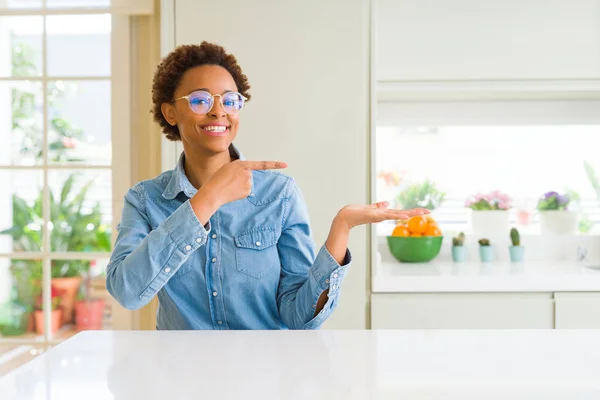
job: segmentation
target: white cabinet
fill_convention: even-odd
[[[600,293],[555,293],[555,329],[600,329]]]
[[[598,16],[599,0],[516,0],[496,1],[462,0],[443,1],[437,0],[376,0],[375,24],[376,64],[377,81],[410,81],[515,80],[594,79],[600,77],[600,24]]]
[[[371,308],[371,329],[553,329],[553,301],[551,293],[515,293],[455,294],[446,293],[442,294],[373,294]]]

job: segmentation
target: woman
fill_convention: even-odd
[[[141,308],[158,294],[157,329],[317,329],[330,316],[338,301],[341,283],[352,260],[347,245],[350,229],[359,225],[421,214],[423,210],[389,210],[384,203],[367,206],[346,206],[334,217],[327,241],[316,254],[312,240],[307,210],[302,196],[293,179],[274,171],[287,167],[282,161],[247,161],[232,143],[238,132],[241,109],[250,98],[248,81],[233,56],[217,45],[204,42],[200,45],[179,46],[158,65],[153,84],[153,114],[169,140],[182,140],[184,150],[175,169],[150,180],[137,183],[126,195],[117,240],[107,271],[107,288],[120,304],[129,309]]]

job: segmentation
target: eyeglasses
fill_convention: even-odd
[[[218,94],[213,95],[206,91],[199,90],[193,92],[188,95],[173,100],[173,102],[183,99],[186,99],[191,110],[197,114],[204,115],[211,111],[215,102],[214,98],[218,96],[222,107],[225,112],[230,115],[237,115],[244,105],[244,101],[248,99],[241,94],[236,92],[228,92],[222,95]]]

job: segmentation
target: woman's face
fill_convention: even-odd
[[[237,86],[231,74],[225,69],[219,66],[211,65],[205,65],[192,68],[185,72],[174,94],[174,99],[179,99],[171,104],[165,102],[162,107],[163,114],[169,123],[178,127],[184,147],[191,150],[200,149],[205,152],[215,154],[228,151],[229,146],[236,137],[239,124],[239,114],[233,115],[226,113],[221,103],[221,96],[229,92],[237,92]],[[215,96],[212,108],[204,115],[196,113],[190,108],[188,100],[179,98],[189,95],[201,89]],[[193,104],[203,104],[203,99],[193,98]],[[222,101],[227,107],[226,99]]]

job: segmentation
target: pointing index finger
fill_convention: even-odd
[[[278,161],[244,161],[245,166],[252,170],[261,170],[276,169],[280,169],[287,168],[287,163]]]

